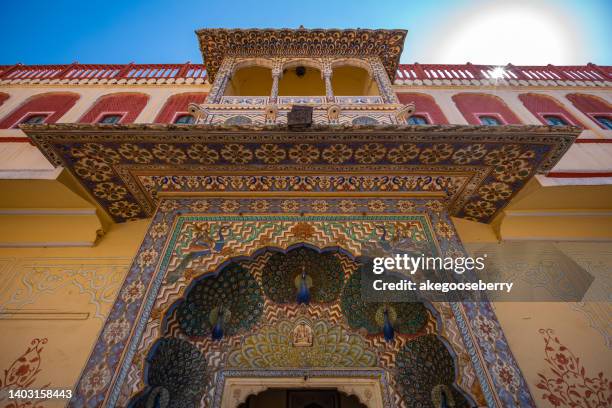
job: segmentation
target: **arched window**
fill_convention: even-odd
[[[519,119],[509,108],[502,99],[494,95],[481,93],[461,93],[453,96],[452,98],[457,107],[465,118],[470,124],[477,125],[484,124],[489,125],[512,124],[522,124]]]
[[[22,124],[41,124],[45,122],[45,119],[49,116],[46,114],[33,114],[28,116],[27,116],[19,123]]]
[[[252,65],[237,69],[228,82],[224,92],[224,96],[270,96],[273,82],[271,69],[263,66]]]
[[[562,118],[561,116],[557,115],[543,115],[543,117],[547,124],[551,126],[566,126],[568,125],[567,121]]]
[[[595,115],[594,117],[601,127],[608,130],[612,130],[612,116]]]
[[[553,98],[547,95],[532,93],[528,93],[524,94],[520,94],[519,98],[525,107],[544,124],[553,126],[564,125],[571,125],[583,127],[581,123],[559,102]]]
[[[79,98],[79,94],[69,93],[49,93],[36,95],[30,98],[3,119],[0,123],[0,128],[5,129],[14,127],[27,120],[40,120],[40,118],[36,119],[29,119],[35,116],[44,116],[43,122],[35,122],[38,123],[55,123],[73,106]]]
[[[428,124],[447,124],[449,123],[445,116],[433,97],[430,95],[422,93],[398,93],[397,95],[400,102],[404,104],[413,103],[415,104],[415,112],[413,117],[418,116],[425,118]]]
[[[121,115],[120,123],[133,123],[144,108],[148,100],[148,95],[137,93],[117,93],[103,96],[99,98],[85,115],[80,119],[79,123],[98,123],[105,117],[111,115]]]
[[[426,125],[429,123],[426,117],[421,115],[412,115],[408,120],[408,124],[415,125]]]
[[[207,94],[205,93],[184,93],[180,94],[176,94],[169,97],[157,116],[154,123],[177,123],[178,118],[187,114],[188,114],[188,105],[191,103],[201,104],[205,101]]]
[[[612,107],[608,102],[601,98],[593,95],[573,93],[566,96],[568,100],[570,100],[574,106],[597,123],[598,126],[604,129],[610,129],[609,124],[612,117]]]
[[[177,116],[174,122],[176,124],[191,124],[195,123],[195,118],[193,115],[189,114],[183,114],[178,116]]]
[[[101,116],[97,123],[104,124],[115,124],[120,122],[123,116],[124,115],[114,114],[108,114]]]
[[[333,72],[331,80],[333,94],[336,96],[352,96],[375,95],[380,95],[376,82],[365,68],[351,65],[342,65],[333,68]]]
[[[281,96],[326,96],[325,84],[319,69],[314,67],[297,64],[288,65],[283,71],[283,75],[279,82],[278,95]]]
[[[478,116],[480,123],[480,124],[488,126],[498,126],[502,124],[500,120],[496,117],[488,115],[480,115]]]

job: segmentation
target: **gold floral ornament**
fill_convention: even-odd
[[[80,158],[88,157],[94,159],[107,163],[111,164],[119,162],[121,158],[120,154],[113,149],[102,145],[98,143],[86,143],[79,148],[75,147],[71,148],[71,153],[73,157]]]
[[[486,218],[495,213],[497,209],[495,205],[491,202],[479,200],[481,201],[477,201],[468,203],[465,207],[465,213],[477,220],[484,218]]]
[[[398,164],[405,163],[416,158],[420,152],[420,148],[415,144],[402,144],[395,148],[390,149],[387,156],[390,162]]]
[[[201,144],[193,144],[187,149],[187,154],[191,159],[203,164],[212,164],[218,161],[219,157],[219,153],[215,150],[205,145]]]
[[[253,212],[264,212],[268,210],[270,206],[270,203],[266,200],[256,200],[251,203],[250,208]]]
[[[83,178],[95,182],[109,181],[113,176],[113,172],[109,164],[99,160],[87,157],[81,159],[75,164],[74,168],[76,173]]]
[[[134,218],[140,214],[141,210],[140,206],[135,203],[130,202],[126,201],[116,201],[111,204],[109,208],[109,212],[113,215],[122,217],[128,219]]]
[[[420,159],[423,163],[430,164],[437,163],[444,160],[448,159],[452,155],[453,151],[452,145],[448,144],[434,144],[431,148],[427,148],[422,151],[420,155]]]
[[[372,200],[368,202],[368,207],[370,211],[377,212],[381,212],[385,211],[386,207],[386,204],[381,200]]]
[[[221,203],[220,207],[222,211],[227,212],[233,212],[237,210],[240,206],[239,202],[235,200],[225,200]]]
[[[386,148],[382,144],[378,143],[368,143],[356,150],[355,154],[355,158],[359,163],[366,164],[372,164],[379,161],[384,157],[386,152]]]
[[[267,164],[276,164],[282,161],[286,158],[286,151],[275,144],[264,144],[256,150],[255,153],[256,158],[262,161]]]
[[[126,303],[131,303],[139,299],[143,296],[144,292],[144,284],[140,281],[137,280],[129,284],[122,292],[121,299]]]
[[[494,166],[494,174],[497,180],[508,183],[510,183],[527,178],[531,173],[532,170],[528,160],[535,158],[535,151],[524,149],[519,145],[506,145],[498,149],[494,150],[488,153],[484,158],[485,164]]]
[[[210,209],[210,204],[208,200],[196,200],[192,202],[191,202],[189,207],[191,211],[196,212],[205,212]]]
[[[153,153],[157,158],[166,162],[170,164],[181,164],[187,160],[187,155],[180,149],[172,145],[164,143],[155,145],[153,149]]]
[[[111,378],[111,373],[107,366],[103,364],[100,364],[93,369],[88,371],[83,378],[80,384],[82,391],[86,396],[90,396],[95,394],[106,387]]]
[[[488,201],[495,201],[508,199],[512,194],[512,190],[509,185],[501,182],[495,182],[483,186],[478,190],[478,194],[484,199]]]
[[[323,150],[322,157],[325,161],[331,164],[341,164],[351,159],[353,153],[351,148],[344,144],[333,144]]]
[[[341,200],[338,205],[339,209],[343,212],[351,212],[355,211],[356,207],[356,205],[353,201],[349,200]]]
[[[448,239],[452,239],[455,235],[453,229],[451,225],[445,222],[441,221],[440,221],[435,225],[437,235],[444,238]]]
[[[289,157],[294,161],[299,164],[309,164],[315,161],[319,158],[320,154],[319,150],[315,146],[308,144],[298,144],[289,150]]]
[[[158,256],[158,252],[153,248],[149,248],[149,249],[143,251],[140,255],[137,262],[140,267],[143,268],[153,265],[156,261]]]
[[[123,144],[119,147],[118,152],[126,159],[141,164],[145,164],[151,162],[154,158],[152,153],[148,150],[140,147],[134,144]]]
[[[416,209],[415,203],[409,200],[401,200],[396,202],[396,207],[400,212],[407,213],[412,212]]]
[[[487,152],[487,150],[483,144],[473,144],[459,149],[453,154],[452,159],[453,163],[463,165],[482,159]]]
[[[123,199],[127,195],[127,191],[125,187],[116,184],[112,182],[103,182],[96,185],[93,192],[96,197],[110,201],[117,201]]]
[[[224,146],[221,152],[222,157],[229,162],[235,164],[245,164],[251,161],[253,157],[252,151],[246,148],[242,145],[236,144],[229,144]]]
[[[311,203],[311,209],[315,212],[323,212],[327,211],[328,207],[328,205],[327,201],[323,200],[316,200]]]
[[[300,204],[298,201],[294,200],[283,200],[280,205],[283,211],[286,212],[295,212],[299,210],[300,208]]]

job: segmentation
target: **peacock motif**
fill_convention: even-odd
[[[434,334],[428,334],[419,337],[409,342],[400,349],[396,357],[396,365],[397,373],[396,380],[403,396],[407,402],[409,407],[422,407],[437,408],[445,405],[460,408],[469,406],[467,400],[453,385],[455,378],[455,367],[453,359],[443,342]]]
[[[196,347],[187,341],[175,338],[160,338],[152,348],[147,359],[146,382],[147,386],[143,392],[135,397],[129,405],[130,408],[185,408],[197,406],[204,390],[204,379],[206,375],[206,361]]]
[[[428,322],[428,311],[422,302],[397,302],[393,303],[375,302],[366,302],[362,294],[361,271],[357,270],[352,274],[343,290],[341,298],[341,305],[343,313],[346,317],[349,324],[352,328],[358,329],[362,328],[366,330],[368,334],[383,334],[386,340],[392,340],[396,333],[413,335],[421,331]]]
[[[331,302],[337,299],[339,295],[344,282],[344,273],[340,262],[336,256],[330,252],[321,253],[305,247],[301,247],[285,253],[276,253],[271,256],[262,272],[262,278],[265,294],[274,302],[283,304],[296,302],[301,303],[317,302],[322,303]]]
[[[185,299],[178,307],[177,313],[178,321],[183,332],[190,337],[212,336],[216,341],[225,335],[233,335],[241,331],[246,331],[253,327],[259,320],[263,312],[263,294],[259,285],[252,275],[247,270],[237,263],[231,263],[221,270],[218,275],[203,277],[188,293]]]
[[[236,368],[269,368],[310,367],[375,367],[377,363],[377,357],[375,353],[369,350],[365,340],[360,335],[351,333],[341,327],[322,320],[314,323],[305,320],[296,322],[288,321],[282,321],[274,326],[266,326],[257,333],[246,337],[238,348],[230,352],[227,365]],[[301,323],[304,323],[312,327],[313,335],[313,342],[311,347],[296,347],[293,343],[293,332],[295,327]]]

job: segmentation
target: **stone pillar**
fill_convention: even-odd
[[[333,74],[333,70],[331,64],[332,63],[328,61],[324,61],[322,68],[322,75],[325,83],[326,99],[327,103],[332,103],[335,101],[333,91],[331,79]]]
[[[225,89],[230,78],[232,74],[232,69],[234,65],[234,57],[225,57],[218,71],[217,72],[209,93],[205,102],[209,104],[214,103],[220,103],[222,97],[223,97]]]
[[[273,69],[272,72],[272,79],[273,79],[270,97],[270,103],[272,104],[276,104],[278,99],[278,91],[279,81],[281,77],[282,72],[279,70]]]
[[[382,63],[378,57],[374,58],[367,58],[371,68],[372,75],[377,84],[379,91],[384,103],[391,104],[399,104],[399,101],[393,89],[391,81]]]
[[[272,68],[271,70],[273,82],[269,100],[269,104],[276,104],[278,101],[278,92],[279,82],[282,77],[283,71],[283,60],[279,58],[274,58]]]

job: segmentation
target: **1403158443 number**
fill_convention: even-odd
[[[72,390],[68,389],[9,389],[8,392],[9,399],[40,399],[44,400],[51,399],[68,399],[72,398]]]

